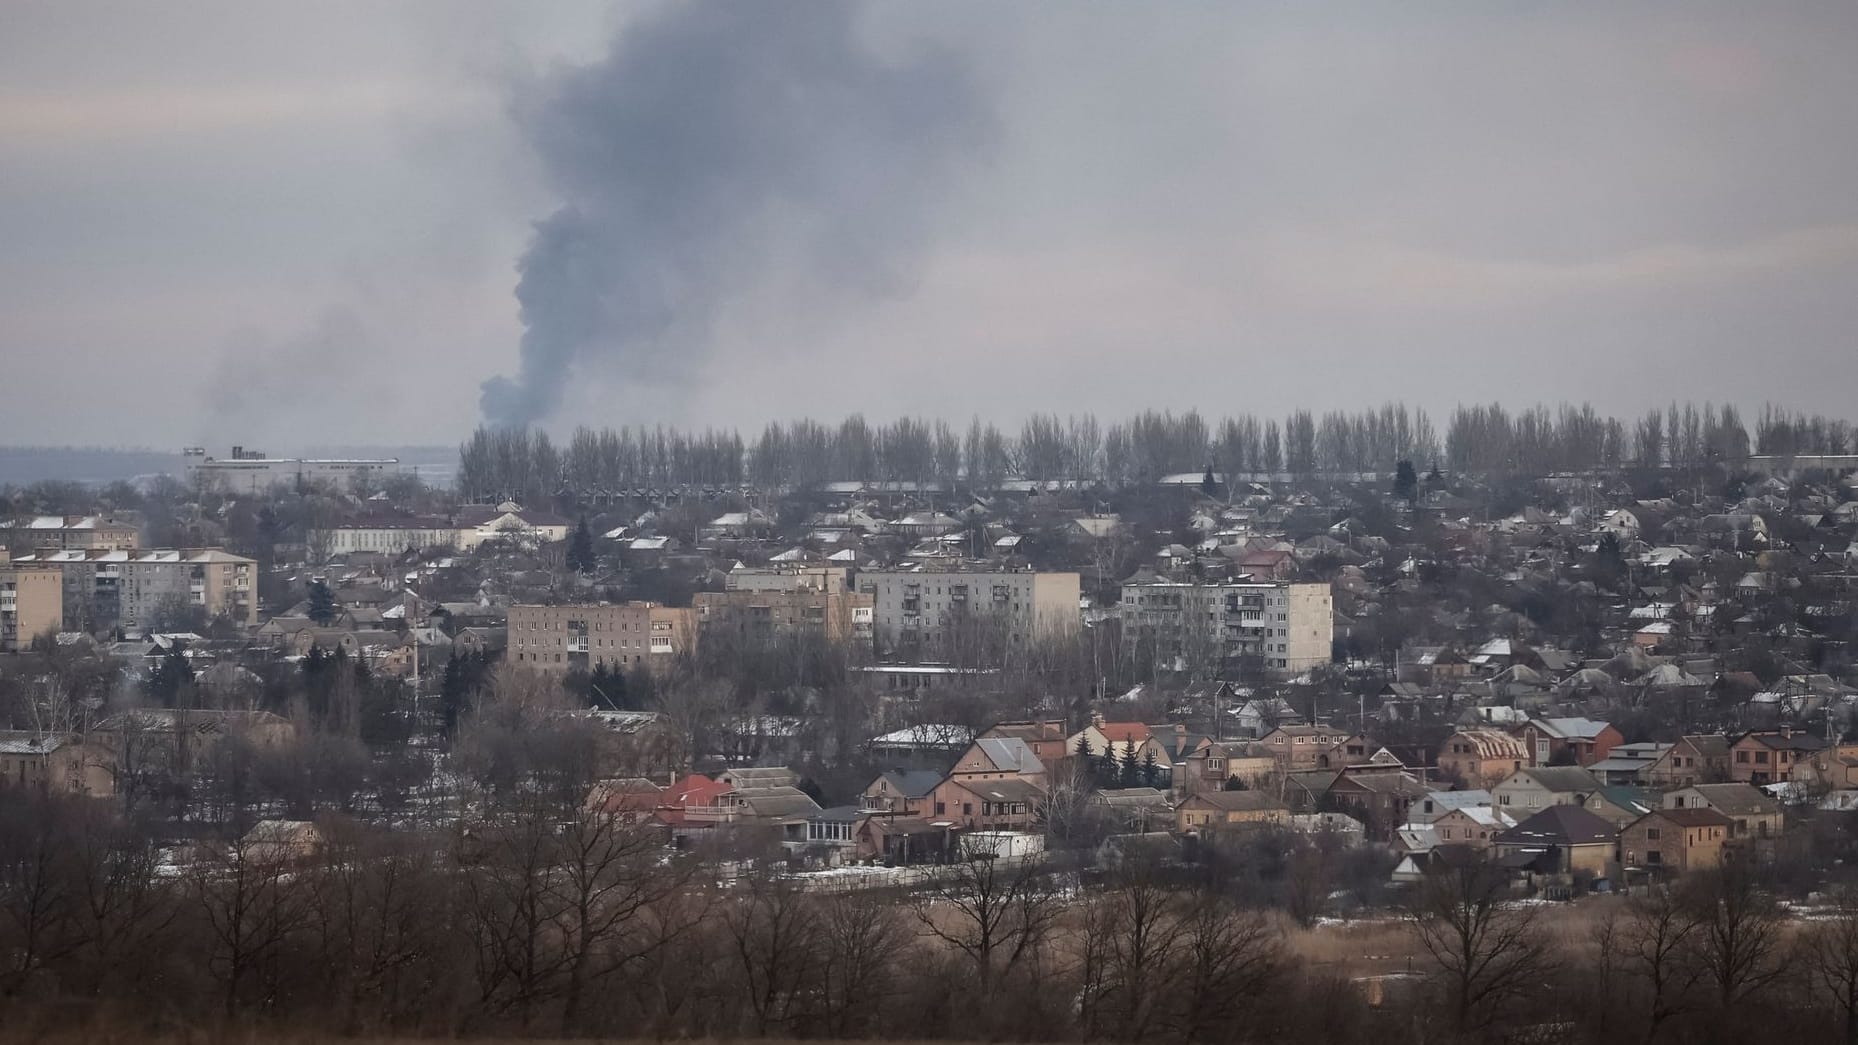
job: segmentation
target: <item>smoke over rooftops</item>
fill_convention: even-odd
[[[881,293],[920,256],[936,205],[962,157],[990,142],[994,123],[966,65],[946,52],[921,52],[893,62],[861,39],[853,5],[832,0],[768,3],[702,2],[674,4],[622,31],[602,61],[553,74],[518,110],[518,121],[563,204],[535,226],[516,288],[524,327],[518,372],[484,382],[480,408],[491,423],[518,426],[542,420],[558,407],[568,382],[599,374],[671,388],[689,382],[702,362],[710,316],[768,267],[807,266],[816,277],[861,294]]]

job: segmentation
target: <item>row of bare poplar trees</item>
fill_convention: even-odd
[[[1283,420],[1244,413],[1211,421],[1197,412],[1148,411],[1119,422],[1101,423],[1095,415],[1032,414],[1013,432],[975,418],[962,428],[945,420],[904,417],[883,425],[854,414],[835,425],[810,419],[768,424],[752,441],[731,430],[682,431],[664,427],[578,428],[562,446],[540,430],[479,427],[460,448],[458,486],[471,499],[549,497],[564,489],[578,493],[686,486],[805,488],[829,481],[902,481],[991,488],[1008,478],[1098,480],[1112,485],[1196,472],[1323,474],[1391,471],[1402,460],[1464,472],[1539,474],[1552,471],[1626,467],[1686,467],[1738,460],[1750,453],[1844,453],[1854,446],[1852,427],[1845,421],[1766,407],[1752,437],[1734,404],[1686,404],[1652,409],[1636,420],[1601,415],[1590,405],[1535,406],[1513,411],[1499,404],[1457,406],[1440,432],[1425,410],[1390,403],[1362,411],[1292,411]]]

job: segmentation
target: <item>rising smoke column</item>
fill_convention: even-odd
[[[549,416],[575,372],[597,365],[630,378],[675,386],[695,372],[710,315],[767,267],[801,265],[838,286],[869,293],[922,251],[932,211],[959,160],[989,140],[992,122],[965,64],[938,50],[894,62],[875,54],[859,36],[853,5],[835,0],[678,2],[625,28],[602,61],[550,75],[516,117],[563,205],[538,224],[518,267],[522,335],[519,373],[484,382],[480,406],[488,422],[517,427]]]

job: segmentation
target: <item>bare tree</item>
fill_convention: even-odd
[[[591,811],[572,818],[563,825],[556,843],[558,872],[551,877],[555,930],[565,954],[561,1033],[568,1034],[579,1019],[588,990],[635,968],[657,951],[666,937],[648,917],[653,906],[689,886],[693,868],[690,861],[667,859],[662,833],[604,812]]]
[[[921,894],[914,913],[925,934],[953,948],[968,964],[984,1014],[992,1014],[991,1003],[1008,971],[1031,959],[1046,941],[1062,907],[1041,856],[1005,857],[990,851],[983,843],[963,842],[960,858],[936,870]]]
[[[1646,994],[1642,1006],[1647,1020],[1644,1041],[1650,1045],[1669,1020],[1693,1008],[1697,1002],[1695,990],[1704,970],[1698,956],[1701,928],[1692,908],[1669,889],[1634,898],[1629,904],[1624,921],[1617,923],[1623,968],[1639,982]]]
[[[1692,878],[1683,898],[1698,926],[1697,947],[1705,981],[1714,991],[1719,1009],[1730,1010],[1771,985],[1782,976],[1782,912],[1770,893],[1762,886],[1755,869],[1744,861],[1736,860]]]
[[[1281,936],[1259,912],[1241,910],[1228,898],[1217,895],[1194,896],[1177,922],[1170,946],[1170,976],[1176,996],[1165,1021],[1178,1039],[1185,1042],[1216,1040],[1276,984],[1289,962]]]
[[[1419,943],[1434,962],[1444,983],[1454,1028],[1460,1034],[1473,1033],[1487,1025],[1554,966],[1554,955],[1533,909],[1507,901],[1507,878],[1502,870],[1487,862],[1472,861],[1438,871],[1421,882],[1410,915]]]
[[[1806,972],[1814,991],[1832,1003],[1841,1014],[1846,1045],[1858,1045],[1858,894],[1847,892],[1840,897],[1838,914],[1829,920],[1814,923],[1803,930],[1799,940],[1798,960]]]
[[[819,981],[825,1031],[839,1038],[852,1038],[867,1033],[886,999],[899,992],[902,976],[900,965],[910,936],[900,910],[887,899],[857,894],[842,894],[823,901],[818,912],[821,919]]]
[[[77,905],[66,863],[67,848],[63,803],[43,789],[25,786],[10,794],[0,795],[0,962],[0,996],[17,996],[35,975],[76,948],[81,940],[75,930]]]
[[[756,1037],[766,1037],[774,1030],[789,1027],[806,1013],[805,1007],[814,990],[823,949],[818,921],[819,911],[793,883],[766,874],[749,878],[743,894],[725,908],[721,918]]]
[[[221,986],[224,1017],[233,1018],[255,983],[259,1008],[267,1008],[276,996],[278,961],[289,940],[305,927],[310,891],[293,885],[290,865],[275,845],[243,839],[193,866],[188,887],[206,927],[211,951],[207,965]]]

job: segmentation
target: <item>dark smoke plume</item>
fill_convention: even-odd
[[[563,205],[539,224],[519,265],[518,297],[524,326],[518,375],[484,382],[480,408],[491,423],[516,426],[548,417],[575,373],[597,362],[625,379],[675,385],[694,374],[713,312],[766,268],[800,265],[836,284],[866,293],[882,286],[921,252],[935,204],[963,155],[989,140],[992,122],[966,66],[939,50],[896,63],[879,56],[859,37],[854,5],[834,0],[673,4],[625,28],[601,62],[553,74],[517,117]]]

